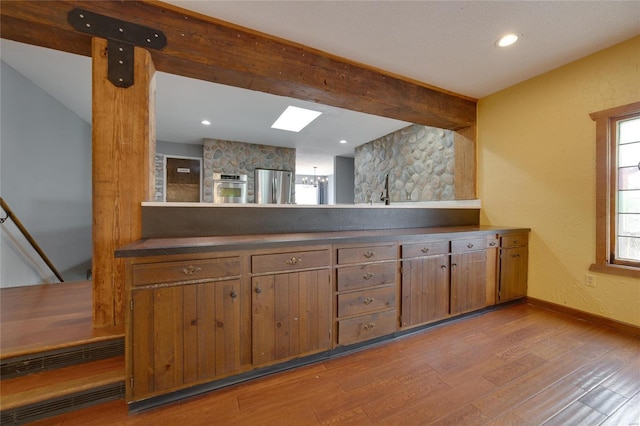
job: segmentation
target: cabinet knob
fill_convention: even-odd
[[[375,252],[371,251],[367,251],[367,252],[363,254],[364,257],[368,259],[374,256],[375,256]]]
[[[255,293],[259,294],[262,293],[262,290],[258,285],[255,289]]]
[[[189,266],[182,269],[181,272],[186,275],[192,275],[196,273],[201,271],[202,270],[200,267],[190,266]]]
[[[290,259],[285,261],[286,263],[290,265],[294,265],[299,263],[303,260],[301,258],[293,257]]]
[[[232,289],[230,295],[231,298],[233,299],[237,298],[238,295],[235,289]]]
[[[367,273],[362,276],[362,277],[364,280],[368,280],[372,278],[375,275],[372,273]]]
[[[421,252],[426,254],[429,250],[429,248],[425,247],[421,249]]]
[[[371,297],[368,297],[364,299],[363,302],[366,305],[370,305],[375,299]]]

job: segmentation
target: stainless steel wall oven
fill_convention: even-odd
[[[214,203],[247,203],[247,175],[241,174],[231,174],[213,173],[213,199]]]

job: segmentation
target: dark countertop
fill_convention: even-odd
[[[459,239],[468,237],[470,233],[485,235],[529,232],[530,228],[521,228],[486,226],[451,226],[448,227],[412,228],[398,229],[345,231],[297,233],[263,234],[173,238],[153,238],[143,239],[119,248],[115,251],[115,257],[120,258],[213,252],[276,248],[320,244],[338,244],[392,242],[398,241],[410,243],[428,239]]]

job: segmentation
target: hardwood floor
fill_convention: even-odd
[[[118,401],[37,422],[38,425],[146,425],[150,424],[215,425],[440,425],[638,425],[640,417],[640,339],[559,313],[523,304],[438,327],[358,352],[223,389],[144,412],[129,415],[124,401]]]
[[[94,329],[92,325],[92,285],[91,281],[57,283],[0,289],[0,359],[24,355],[34,351],[53,350],[84,342],[92,342],[124,335],[124,326],[117,326]]]

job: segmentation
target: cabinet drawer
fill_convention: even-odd
[[[395,245],[389,245],[385,246],[375,246],[352,248],[342,248],[338,249],[338,264],[348,264],[387,260],[395,260],[397,255],[397,250]]]
[[[371,289],[338,295],[338,316],[342,317],[367,313],[383,309],[395,308],[396,294],[396,290],[395,286],[382,287],[384,288]]]
[[[393,333],[397,328],[397,310],[392,310],[373,314],[366,315],[344,320],[338,321],[338,345],[346,345],[363,341]]]
[[[337,291],[344,291],[376,286],[386,284],[395,283],[396,277],[396,262],[389,262],[385,263],[351,266],[337,269]]]
[[[511,234],[509,235],[501,235],[501,247],[513,247],[526,246],[528,243],[528,234]]]
[[[416,244],[406,244],[402,246],[402,258],[410,258],[417,257],[434,255],[447,254],[449,253],[449,241],[432,241]]]
[[[184,261],[134,265],[132,269],[133,279],[133,285],[144,285],[173,282],[180,282],[229,277],[234,277],[240,275],[240,260],[236,257],[231,258],[226,258],[195,260],[190,262]]]
[[[328,250],[302,251],[298,251],[283,253],[257,255],[251,256],[251,265],[252,273],[260,273],[286,271],[325,267],[330,266],[330,251]]]
[[[485,237],[478,238],[459,240],[455,240],[451,242],[451,253],[462,253],[472,251],[484,250],[487,246],[487,241]]]

